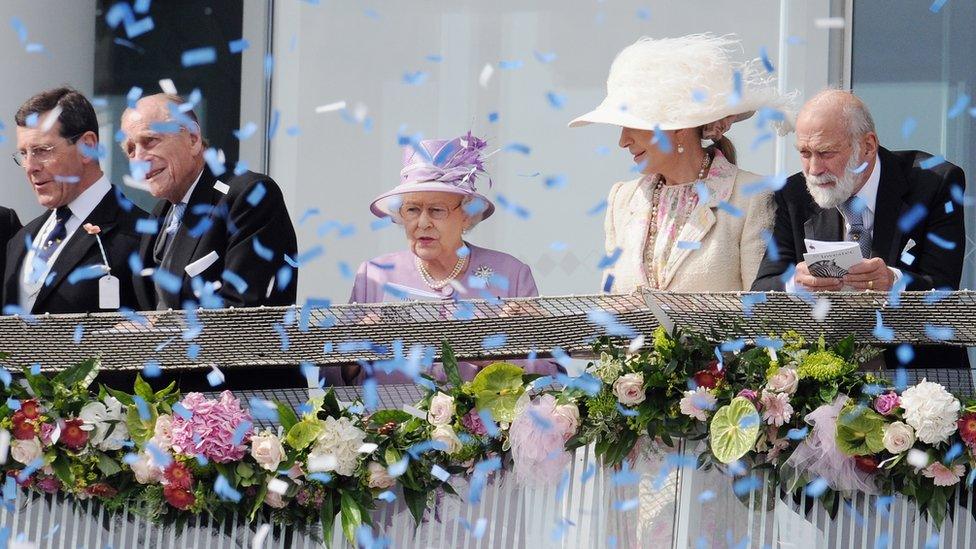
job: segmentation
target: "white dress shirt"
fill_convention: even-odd
[[[72,212],[65,224],[65,237],[52,254],[46,264],[35,264],[36,251],[45,243],[56,224],[56,210],[51,210],[48,218],[35,238],[22,263],[19,290],[19,303],[24,310],[31,311],[39,293],[50,273],[51,267],[85,220],[112,188],[108,178],[104,175],[67,205]]]

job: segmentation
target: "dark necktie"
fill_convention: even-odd
[[[58,248],[67,235],[66,224],[72,214],[69,206],[61,206],[55,210],[55,224],[45,240],[41,245],[36,255],[39,259],[46,263]]]
[[[864,259],[868,259],[872,257],[871,252],[871,245],[872,237],[869,231],[864,228],[863,218],[864,202],[856,197],[852,197],[837,207],[850,225],[848,233],[849,240],[858,243]]]

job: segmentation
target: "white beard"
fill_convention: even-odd
[[[839,178],[831,174],[816,176],[804,172],[807,188],[817,205],[824,209],[831,209],[840,205],[853,195],[854,189],[860,174],[854,172],[860,165],[858,159],[860,155],[859,145],[855,144],[844,170],[843,176]],[[822,185],[833,182],[833,187],[827,187]]]

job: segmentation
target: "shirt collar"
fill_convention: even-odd
[[[98,180],[67,205],[73,214],[71,215],[82,221],[86,219],[97,206],[108,192],[112,191],[112,187],[107,177],[103,174]]]
[[[880,159],[876,153],[874,166],[867,180],[860,190],[856,194],[864,203],[869,211],[874,213],[876,205],[877,196],[881,174]]]
[[[188,204],[192,194],[200,180],[202,176],[203,171],[202,169],[196,178],[193,184],[189,188],[180,203]]]

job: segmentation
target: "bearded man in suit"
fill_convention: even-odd
[[[790,177],[783,188],[774,194],[777,209],[773,234],[777,254],[767,251],[751,289],[755,291],[780,290],[839,291],[846,286],[857,291],[959,289],[965,250],[965,226],[961,201],[965,187],[965,175],[959,167],[921,151],[890,151],[880,146],[869,108],[853,94],[840,90],[826,90],[813,97],[802,107],[796,122],[796,147],[802,159],[803,171]],[[825,241],[857,241],[864,259],[840,278],[814,277],[803,260],[806,239]],[[961,367],[969,365],[964,349],[924,345],[916,349],[913,367]],[[885,360],[891,368],[899,364],[890,349]]]

